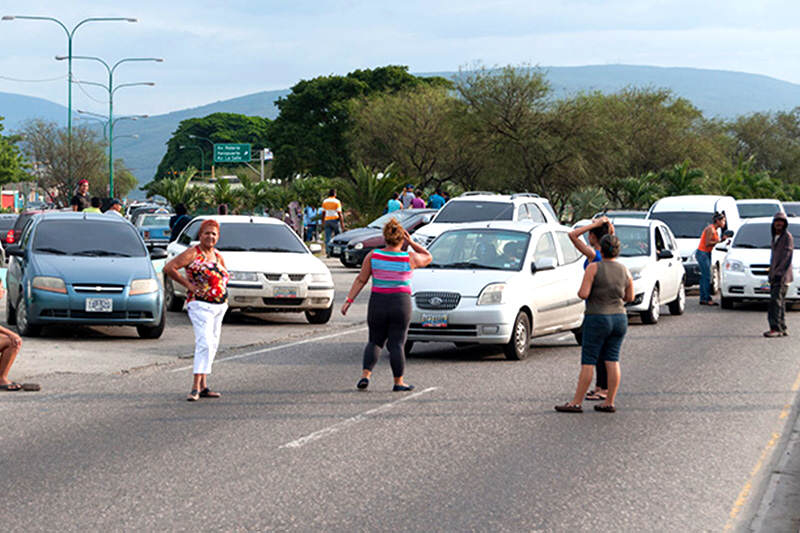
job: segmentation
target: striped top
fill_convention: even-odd
[[[333,197],[328,197],[323,201],[322,205],[322,209],[324,213],[324,221],[333,220],[338,220],[339,214],[342,210],[342,204],[337,198]]]
[[[373,281],[372,286],[372,292],[377,293],[406,293],[411,294],[411,288],[410,284],[412,273],[410,258],[408,252],[398,252],[383,250],[373,250],[371,260],[371,265]]]

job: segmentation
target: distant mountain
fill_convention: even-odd
[[[743,114],[764,111],[785,111],[800,105],[800,85],[765,76],[729,71],[683,68],[617,65],[576,67],[543,67],[557,96],[586,91],[614,92],[627,86],[670,88],[678,95],[689,99],[709,117],[731,118]],[[139,139],[123,138],[115,142],[115,157],[122,157],[143,185],[151,180],[166,149],[166,143],[181,121],[190,118],[201,117],[217,112],[228,112],[276,118],[278,111],[273,102],[290,91],[282,90],[260,92],[203,106],[151,117],[145,120],[119,122],[114,135],[139,134]],[[64,123],[67,108],[42,99],[7,93],[0,93],[0,116],[6,116],[6,130],[15,130],[25,119],[39,117]],[[440,72],[420,75],[457,76],[455,72]]]

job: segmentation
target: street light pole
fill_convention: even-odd
[[[73,38],[76,31],[80,26],[89,22],[124,21],[135,23],[139,19],[127,17],[93,17],[84,19],[78,22],[70,31],[66,25],[56,18],[40,16],[15,16],[5,15],[0,20],[7,21],[11,21],[16,19],[25,20],[41,20],[55,22],[65,31],[68,39],[68,113],[67,119],[68,139],[68,177],[71,182],[72,178],[72,104],[72,52]]]
[[[194,139],[199,139],[204,140],[210,143],[212,147],[212,151],[211,174],[212,181],[215,177],[215,170],[213,149],[215,143],[209,139],[201,136],[190,134],[187,136]]]
[[[113,171],[113,127],[114,123],[113,118],[113,101],[116,90],[123,87],[140,86],[154,86],[154,82],[141,82],[121,84],[115,87],[113,84],[113,76],[117,67],[126,62],[138,62],[145,61],[164,62],[163,58],[125,58],[118,61],[112,66],[102,59],[94,56],[73,56],[74,59],[91,60],[101,63],[106,69],[108,73],[108,86],[106,87],[101,84],[93,82],[77,82],[81,83],[100,86],[106,88],[109,96],[109,130],[108,134],[109,146],[108,150],[109,154],[109,195],[114,198]],[[72,59],[62,56],[56,56],[56,60]]]
[[[204,173],[204,154],[203,149],[196,145],[181,145],[178,147],[180,151],[181,150],[185,148],[195,148],[199,150],[200,151],[201,159],[201,179]]]

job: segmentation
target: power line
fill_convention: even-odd
[[[63,75],[58,77],[43,79],[22,79],[5,76],[0,76],[0,79],[17,82],[33,83],[50,82],[65,79],[68,75]]]
[[[90,99],[98,103],[104,104],[108,104],[108,101],[99,100],[94,97],[87,92],[83,86],[81,81],[73,75],[74,84],[75,82],[84,94],[86,96]]]

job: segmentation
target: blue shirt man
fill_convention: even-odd
[[[395,211],[403,209],[403,205],[398,199],[394,198],[393,198],[388,201],[387,206],[387,213],[391,213]]]
[[[439,189],[436,189],[435,193],[429,197],[428,202],[428,208],[439,209],[444,206],[446,202]]]

